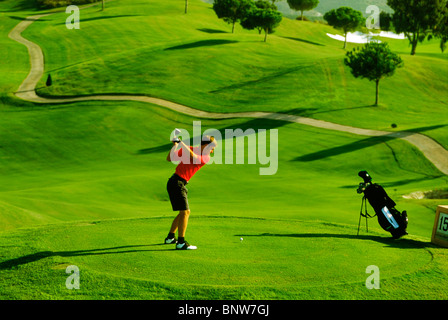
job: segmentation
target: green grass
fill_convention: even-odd
[[[5,299],[114,299],[118,298],[171,299],[180,297],[206,299],[347,299],[355,298],[402,299],[409,295],[416,297],[443,298],[436,284],[437,270],[445,268],[442,258],[430,259],[445,252],[428,244],[437,200],[415,201],[401,199],[400,195],[424,187],[443,186],[446,182],[428,162],[405,142],[373,140],[291,124],[264,120],[248,120],[203,121],[203,129],[236,127],[275,128],[279,129],[279,172],[273,176],[258,176],[259,165],[210,165],[195,176],[189,186],[192,211],[189,236],[200,249],[191,255],[158,245],[165,236],[173,216],[165,190],[165,182],[175,168],[164,160],[169,145],[164,141],[173,126],[182,126],[191,131],[192,118],[140,103],[107,103],[89,102],[46,109],[46,107],[9,111],[2,127],[9,123],[11,130],[2,142],[12,141],[0,148],[2,163],[0,202],[2,206],[2,232],[0,240],[4,248],[0,268],[2,283],[1,297]],[[407,209],[410,214],[409,239],[402,242],[391,241],[374,220],[370,220],[369,233],[362,229],[360,238],[356,237],[360,196],[355,193],[357,168],[366,168],[386,187],[401,209]],[[371,264],[378,265],[384,275],[381,294],[365,290],[365,268]],[[65,268],[73,263],[82,270],[81,289],[75,292],[65,289]],[[405,278],[417,279],[436,288],[423,293],[406,289]],[[180,272],[158,272],[164,264],[175,269],[176,263],[188,265],[196,276],[187,278]],[[293,149],[287,138],[299,134],[301,138]],[[28,129],[18,136],[11,122]],[[314,275],[319,270],[329,278]],[[438,283],[444,283],[445,278],[437,278]],[[348,265],[347,273],[340,270]]]
[[[194,252],[180,252],[161,244],[173,217],[165,187],[175,167],[164,159],[170,147],[168,137],[175,126],[192,131],[193,118],[154,105],[136,102],[84,102],[55,105],[40,105],[20,101],[11,95],[29,71],[27,50],[6,37],[18,20],[8,16],[24,17],[36,12],[25,6],[10,13],[16,3],[4,0],[0,5],[0,44],[6,48],[5,62],[0,65],[0,81],[0,299],[448,299],[446,250],[429,244],[436,206],[444,200],[407,200],[401,196],[419,190],[445,189],[448,181],[417,149],[402,140],[364,137],[273,120],[255,119],[202,120],[202,130],[209,128],[277,129],[279,134],[279,161],[277,175],[259,176],[259,165],[241,165],[217,164],[204,167],[188,184],[192,214],[187,239],[200,248]],[[341,44],[324,35],[335,31],[325,25],[284,20],[280,28],[263,43],[260,35],[239,29],[232,35],[229,26],[217,19],[206,3],[190,0],[190,13],[185,17],[182,2],[111,1],[103,14],[95,7],[81,11],[81,30],[67,30],[63,24],[66,14],[55,14],[33,24],[24,35],[43,46],[47,72],[51,72],[55,86],[38,89],[41,94],[78,95],[97,93],[129,93],[155,95],[201,109],[220,112],[256,110],[288,112],[368,128],[388,129],[393,121],[399,128],[421,132],[447,146],[444,72],[447,57],[436,52],[436,43],[425,43],[416,57],[405,56],[406,42],[391,41],[391,46],[403,55],[406,67],[382,85],[383,104],[376,108],[368,107],[373,88],[365,81],[353,79],[343,64]],[[374,219],[370,220],[368,234],[362,225],[360,237],[356,236],[361,198],[356,192],[359,170],[367,169],[397,203],[397,209],[409,211],[409,237],[393,242]],[[381,270],[381,290],[367,290],[365,268],[376,264]],[[66,290],[66,266],[77,265],[81,273],[80,290]],[[223,151],[228,141],[222,141],[219,148]]]
[[[304,299],[328,297],[339,299],[397,299],[422,298],[416,291],[405,292],[401,290],[402,282],[412,278],[414,283],[438,288],[437,282],[447,282],[446,276],[441,276],[436,272],[447,265],[443,262],[444,250],[435,248],[417,238],[406,239],[399,243],[385,238],[375,232],[358,237],[353,234],[353,229],[345,225],[325,224],[318,221],[295,221],[255,218],[199,216],[193,217],[191,234],[202,248],[193,255],[188,252],[176,252],[171,245],[160,245],[160,239],[170,221],[166,218],[136,219],[80,222],[76,224],[61,224],[14,233],[3,239],[4,243],[13,247],[9,257],[15,257],[0,264],[0,273],[14,272],[22,276],[21,280],[33,280],[33,284],[27,288],[33,298],[51,298],[56,295],[62,299],[135,298],[157,299],[166,298],[205,299],[215,298],[238,299],[274,299],[283,298]],[[381,269],[381,290],[366,290],[364,284],[366,276],[365,267],[374,263]],[[65,289],[66,267],[73,264],[80,268],[80,290],[70,290]],[[446,292],[438,289],[424,293],[428,299],[446,299]],[[23,245],[12,245],[19,238]],[[44,284],[43,280],[51,277],[52,281]],[[189,266],[182,269],[178,265]]]
[[[392,122],[398,125],[397,130],[418,130],[423,127],[435,126],[424,133],[447,145],[446,110],[448,74],[447,54],[440,53],[437,40],[419,44],[417,56],[411,57],[407,40],[384,39],[403,57],[405,66],[392,77],[380,82],[380,107],[372,107],[374,99],[374,83],[354,78],[343,62],[345,52],[340,42],[327,37],[325,33],[337,33],[333,28],[317,23],[295,21],[285,18],[276,32],[268,37],[267,44],[257,32],[243,30],[239,26],[234,34],[230,34],[230,26],[218,19],[208,4],[192,0],[190,14],[185,15],[177,2],[169,1],[162,6],[140,1],[124,8],[121,2],[111,3],[104,14],[95,8],[86,9],[81,16],[81,29],[76,31],[65,29],[65,14],[55,15],[30,27],[24,34],[37,43],[46,43],[43,48],[48,61],[45,74],[51,73],[54,83],[52,87],[44,87],[45,76],[40,83],[38,92],[43,95],[59,96],[110,93],[141,94],[160,97],[203,110],[223,112],[244,111],[281,111],[366,128],[390,130]],[[114,40],[120,36],[120,43]],[[421,112],[426,109],[432,112]]]

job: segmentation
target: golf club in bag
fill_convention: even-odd
[[[378,184],[372,182],[371,176],[365,171],[361,171],[357,174],[365,181],[360,183],[357,192],[359,194],[364,193],[362,201],[358,227],[358,236],[361,222],[361,217],[366,217],[366,228],[368,233],[367,219],[369,218],[378,217],[378,222],[384,230],[390,232],[393,238],[396,239],[408,234],[406,231],[408,223],[407,213],[406,211],[400,212],[395,208],[396,204],[387,194],[383,187]],[[376,214],[372,216],[367,213],[367,200],[373,208]],[[364,213],[363,210],[363,205],[364,207]]]

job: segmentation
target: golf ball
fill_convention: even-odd
[[[241,236],[240,241],[243,241],[243,238]]]

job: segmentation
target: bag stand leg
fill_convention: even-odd
[[[359,236],[360,225],[361,223],[361,218],[364,217],[366,218],[366,232],[368,232],[368,220],[367,205],[367,201],[365,195],[362,199],[361,207],[360,212],[358,227],[358,231],[357,235]],[[363,214],[363,207],[364,205],[365,213],[366,214]]]

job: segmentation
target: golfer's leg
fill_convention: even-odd
[[[173,234],[176,233],[177,230],[179,226],[180,212],[175,218],[172,223],[171,228],[169,232]]]
[[[186,229],[187,229],[188,221],[190,213],[190,210],[181,210],[176,218],[177,220],[178,218],[178,236],[181,237],[185,237]]]

